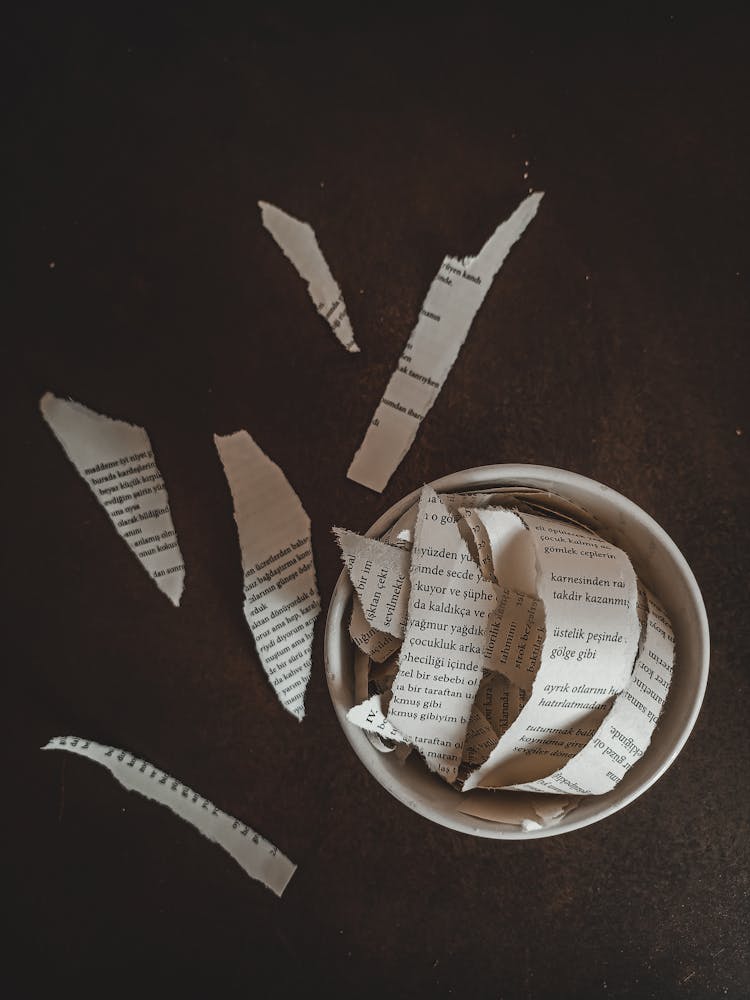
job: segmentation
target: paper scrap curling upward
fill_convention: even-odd
[[[79,473],[85,480],[109,516],[118,533],[127,543],[158,587],[175,606],[179,605],[184,585],[184,565],[171,516],[165,484],[155,462],[148,434],[143,428],[101,415],[78,403],[46,393],[40,401],[41,413]]]
[[[147,762],[125,751],[76,737],[54,737],[41,750],[64,750],[84,757],[106,767],[121,785],[165,806],[198,829],[207,839],[218,844],[227,851],[249,876],[261,882],[278,896],[281,896],[297,867],[271,843],[245,824],[217,808],[213,803],[176,779]]]
[[[334,278],[318,244],[314,231],[311,226],[294,218],[269,203],[259,202],[263,224],[272,236],[308,286],[308,291],[318,313],[323,317],[346,350],[353,353],[360,350],[355,340],[341,290]]]
[[[519,515],[528,529],[527,538],[535,553],[538,573],[537,592],[545,608],[546,630],[539,668],[523,711],[504,734],[486,762],[470,775],[463,788],[527,787],[528,783],[551,775],[586,746],[608,712],[614,697],[628,685],[637,653],[640,631],[637,610],[637,580],[627,554],[599,536],[572,525],[528,514]]]
[[[645,622],[639,652],[629,684],[617,698],[611,710],[597,731],[583,749],[558,771],[544,779],[519,787],[529,791],[550,791],[558,793],[603,794],[614,788],[628,771],[645,753],[661,713],[670,684],[674,664],[675,642],[671,624],[664,610],[652,594],[644,589],[643,597]]]
[[[348,478],[381,493],[411,446],[420,424],[434,403],[465,340],[472,322],[507,255],[535,215],[543,194],[535,193],[528,196],[505,222],[501,224],[476,256],[462,259],[446,257],[424,300],[419,317],[367,431],[365,437],[348,470]]]
[[[301,721],[304,716],[304,697],[311,670],[311,657],[314,623],[320,609],[311,545],[310,521],[299,499],[280,468],[267,457],[245,430],[230,435],[213,437],[232,493],[241,551],[245,592],[244,611],[265,670],[282,704]]]

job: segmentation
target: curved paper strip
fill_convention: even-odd
[[[195,827],[209,840],[218,844],[236,861],[249,876],[261,882],[278,896],[281,896],[297,867],[271,843],[245,824],[224,812],[198,793],[148,762],[122,750],[72,736],[52,738],[41,750],[64,750],[79,755],[104,766],[123,787],[165,806]]]
[[[528,514],[519,515],[529,529],[529,539],[534,548],[538,572],[537,591],[545,606],[546,632],[540,666],[526,705],[485,763],[469,776],[463,787],[467,790],[475,787],[498,788],[528,783],[552,774],[586,745],[611,707],[612,698],[626,687],[632,673],[640,635],[637,611],[637,587],[635,574],[626,554],[602,538],[575,526]]]
[[[570,794],[603,794],[613,789],[633,765],[642,757],[649,745],[669,689],[674,662],[675,642],[671,624],[664,610],[649,591],[645,591],[644,597],[647,604],[646,622],[639,653],[630,682],[623,692],[617,697],[611,710],[600,727],[585,747],[561,769],[541,780],[517,786],[521,790]]]

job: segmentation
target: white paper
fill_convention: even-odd
[[[462,796],[459,806],[459,813],[509,825],[521,827],[526,830],[540,829],[558,825],[565,815],[578,805],[580,797],[564,798],[558,795],[525,794],[521,792],[504,792],[470,791]]]
[[[495,604],[488,617],[483,648],[484,664],[485,668],[499,671],[515,684],[525,688],[530,688],[538,671],[545,635],[544,606],[537,598],[506,588],[497,587],[496,591],[497,597]]]
[[[585,795],[610,791],[647,749],[670,685],[674,656],[674,637],[666,612],[638,582],[626,554],[590,530],[588,514],[570,503],[559,520],[555,495],[526,488],[488,493],[437,495],[426,487],[419,500],[386,531],[383,561],[390,563],[399,534],[412,571],[406,634],[414,637],[362,673],[361,702],[368,685],[371,703],[354,716],[377,709],[376,728],[382,715],[419,748],[429,767],[463,791],[461,812],[501,822],[513,822],[531,830],[559,822]],[[471,685],[459,679],[453,687],[449,673],[462,665],[453,646],[460,632],[470,650],[468,675],[480,678],[464,730],[460,695]],[[360,546],[360,536],[351,534],[344,559],[351,568]],[[457,562],[468,573],[446,576]],[[370,733],[382,750],[392,749]],[[438,676],[445,688],[436,692]],[[451,618],[460,615],[465,627]]]
[[[378,630],[396,636],[403,635],[408,607],[410,554],[404,547],[390,546],[378,540],[359,535],[345,529],[334,527],[333,531],[337,539],[354,588],[359,598],[364,615],[369,624]]]
[[[125,751],[76,737],[54,737],[41,750],[64,750],[84,757],[106,767],[121,785],[165,806],[199,830],[207,839],[218,844],[227,851],[249,876],[259,881],[280,897],[295,871],[297,866],[268,841],[245,824],[217,808],[213,803],[176,779],[147,762]]]
[[[148,434],[143,428],[98,414],[81,404],[46,393],[40,401],[41,413],[73,464],[89,486],[117,530],[159,588],[175,606],[179,605],[184,585],[185,570],[172,519],[164,481],[155,463]]]
[[[603,794],[615,787],[635,762],[641,758],[648,747],[669,689],[673,669],[675,644],[671,624],[662,607],[650,593],[646,591],[647,613],[638,658],[629,684],[617,698],[609,714],[586,746],[561,769],[544,779],[522,786],[525,790],[585,794]]]
[[[369,680],[380,694],[390,694],[396,676],[398,671],[398,654],[396,653],[381,663],[371,663],[369,669]]]
[[[383,714],[381,695],[376,693],[363,702],[353,707],[347,714],[347,719],[352,723],[362,729],[386,739],[401,743],[406,742],[403,734],[392,725]]]
[[[630,561],[623,552],[600,537],[575,526],[524,513],[522,519],[529,529],[529,541],[534,547],[538,572],[537,592],[545,607],[546,632],[540,664],[529,698],[520,715],[499,742],[489,759],[468,778],[463,787],[513,787],[549,776],[587,744],[609,710],[613,697],[625,688],[631,678],[640,634],[637,610],[637,583]]]
[[[595,528],[594,520],[588,512],[564,498],[545,490],[527,486],[506,486],[487,491],[470,491],[463,493],[440,493],[441,498],[451,512],[459,511],[463,508],[482,512],[481,519],[488,529],[500,534],[492,537],[493,552],[497,545],[504,558],[504,581],[505,585],[529,593],[535,584],[536,574],[533,556],[528,567],[518,566],[515,572],[523,574],[514,578],[509,577],[508,550],[515,533],[513,526],[506,523],[511,536],[505,538],[501,521],[495,515],[505,513],[507,517],[516,509],[533,513],[552,514],[555,518],[565,520],[590,530]],[[418,505],[416,500],[379,539],[391,545],[402,544],[409,548],[416,520]]]
[[[480,567],[485,578],[526,594],[534,594],[536,589],[536,566],[533,548],[528,544],[527,531],[522,521],[510,510],[502,508],[462,507],[458,510],[471,529],[478,554]]]
[[[526,198],[506,221],[501,224],[476,256],[462,259],[446,257],[424,300],[420,315],[370,424],[362,444],[354,457],[347,474],[349,478],[377,492],[381,492],[411,446],[420,424],[434,403],[455,361],[473,320],[506,256],[534,217],[543,194],[535,193]]]
[[[526,690],[514,684],[501,674],[494,671],[486,671],[477,693],[474,704],[486,718],[498,738],[504,734],[517,717],[526,702],[527,696]]]
[[[348,572],[359,598],[361,610],[371,629],[359,627],[359,610],[355,606],[352,635],[357,645],[378,660],[391,654],[394,645],[380,639],[383,632],[400,638],[403,634],[409,607],[411,547],[398,547],[339,528],[334,528]],[[515,683],[529,687],[536,671],[544,634],[543,609],[537,599],[508,588],[496,587],[483,648],[484,666],[502,672]],[[503,527],[502,536],[506,543],[503,549],[505,555],[519,547],[513,537],[513,529],[526,535],[526,529],[518,518],[506,511],[492,512],[505,515],[512,525]],[[443,518],[456,498],[440,496],[445,508],[439,511]],[[476,621],[469,634],[482,636],[482,626]],[[461,510],[462,515],[469,517],[475,512]],[[478,523],[475,529],[484,533],[484,526]],[[490,545],[487,541],[486,547],[491,559]],[[530,565],[533,573],[533,554]]]
[[[348,352],[356,352],[360,350],[355,341],[341,290],[334,278],[318,244],[314,231],[309,225],[296,219],[269,203],[259,202],[263,224],[303,279],[307,282],[309,295],[317,311],[326,321],[338,339]]]
[[[310,674],[314,623],[320,609],[311,545],[310,521],[298,497],[280,468],[267,457],[245,430],[214,439],[232,495],[239,538],[244,576],[244,610],[261,662],[282,704],[301,721],[304,716],[304,696]]]
[[[463,747],[461,763],[473,766],[481,765],[488,758],[498,741],[498,735],[478,705],[476,697],[472,707]]]
[[[382,632],[370,625],[365,616],[358,595],[354,593],[352,601],[352,612],[349,629],[350,636],[358,649],[365,653],[373,660],[377,662],[383,662],[401,647],[401,639],[387,633]]]
[[[354,707],[350,710],[349,721],[363,729],[366,737],[373,747],[383,754],[393,753],[398,745],[384,740],[385,726],[382,732],[376,727],[384,721],[384,700],[381,696],[380,684],[371,684],[372,675],[371,670],[373,665],[369,656],[358,648],[354,656]],[[375,665],[377,670],[396,670],[385,663]],[[370,705],[365,704],[370,699],[372,694],[378,695]],[[379,689],[374,692],[370,691],[372,687]]]
[[[411,585],[408,619],[387,718],[420,750],[429,768],[451,783],[457,775],[473,701],[483,675],[483,636],[487,616],[495,603],[495,588],[483,579],[457,527],[458,515],[450,513],[439,496],[428,486],[422,492],[415,532],[411,564]]]

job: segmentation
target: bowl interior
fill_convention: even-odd
[[[352,588],[345,570],[340,576],[329,606],[325,639],[326,672],[331,699],[345,734],[363,764],[383,787],[411,809],[433,821],[462,832],[497,839],[529,839],[560,834],[596,822],[624,807],[651,786],[675,759],[693,728],[704,694],[708,674],[709,648],[708,624],[702,597],[692,572],[674,543],[652,518],[626,498],[602,484],[571,472],[547,467],[524,465],[493,465],[458,472],[431,483],[438,493],[490,489],[497,486],[531,486],[555,492],[586,509],[597,522],[597,531],[628,553],[637,574],[664,604],[674,627],[677,653],[674,674],[667,701],[647,752],[630,770],[616,788],[604,795],[587,797],[556,826],[529,831],[464,815],[459,810],[461,794],[430,772],[415,753],[403,765],[373,747],[362,730],[348,722],[346,714],[353,704],[353,665],[355,649],[348,633]],[[381,535],[419,497],[419,489],[392,506],[366,533],[374,537]]]

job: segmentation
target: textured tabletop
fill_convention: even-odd
[[[12,914],[6,964],[22,995],[74,985],[84,995],[134,994],[284,996],[373,998],[742,997],[748,996],[748,661],[748,387],[748,17],[661,15],[608,21],[476,4],[418,14],[396,8],[344,16],[316,7],[304,15],[137,5],[34,5],[6,20],[8,219],[13,237],[4,343],[6,699],[5,892]],[[651,514],[681,548],[703,591],[711,629],[711,670],[703,710],[682,755],[653,788],[617,815],[577,832],[527,843],[477,840],[432,824],[389,797],[356,759],[334,715],[322,666],[325,612],[341,566],[330,526],[362,531],[406,492],[455,470],[501,462],[549,465],[581,473],[619,490]],[[264,675],[242,612],[242,580],[232,502],[212,438],[243,429],[281,466],[309,514],[321,601],[303,723],[284,711]],[[537,217],[506,260],[415,443],[381,495],[345,476],[444,255],[473,255],[531,189],[545,192]],[[147,428],[164,479],[186,569],[183,603],[175,609],[148,580],[41,419],[37,402],[46,390]],[[177,776],[256,828],[299,866],[280,900],[173,814],[122,788],[104,770],[74,756],[39,752],[49,738],[70,733],[126,749]],[[260,223],[259,199],[311,224],[345,298],[360,353],[347,353],[312,307],[304,285]]]

